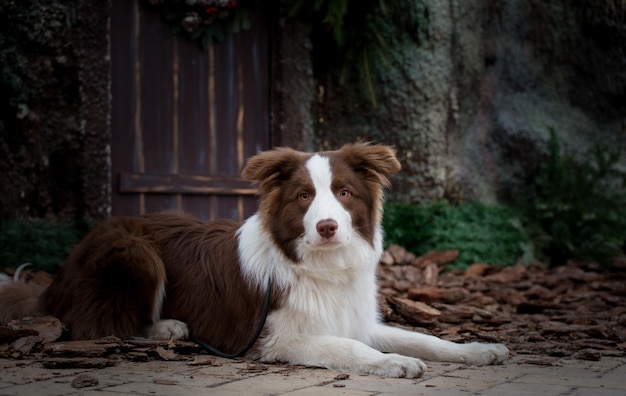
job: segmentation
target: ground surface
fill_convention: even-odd
[[[59,341],[63,325],[54,318],[46,317],[15,321],[0,327],[0,395],[107,394],[284,394],[303,395],[324,393],[364,395],[373,394],[503,394],[621,395],[626,393],[626,261],[619,258],[611,268],[573,262],[559,268],[549,268],[539,263],[501,268],[476,264],[463,273],[447,272],[442,270],[456,255],[455,251],[433,252],[418,258],[394,245],[384,255],[379,269],[381,310],[385,321],[459,342],[477,341],[505,343],[511,350],[511,358],[505,365],[476,368],[457,364],[429,363],[429,371],[421,379],[383,379],[311,368],[264,364],[240,360],[226,360],[206,355],[195,343],[161,341],[105,339],[74,342]],[[25,272],[21,278],[29,281],[50,282],[48,274]]]
[[[386,251],[379,272],[382,310],[386,320],[406,325],[456,341],[478,340],[505,343],[515,353],[530,353],[556,357],[577,357],[592,360],[605,356],[626,356],[626,257],[615,260],[610,269],[593,264],[571,262],[563,266],[551,268],[539,263],[509,267],[494,267],[476,263],[463,273],[443,272],[442,268],[456,255],[455,251],[433,252],[418,258],[395,245]]]
[[[293,396],[344,395],[362,396],[373,395],[518,395],[620,396],[626,394],[626,358],[605,357],[598,361],[517,355],[502,366],[469,367],[458,364],[430,363],[428,372],[418,379],[393,379],[342,373],[331,370],[273,364],[269,365],[237,360],[230,360],[203,356],[190,361],[169,361],[157,360],[139,363],[122,360],[110,366],[101,368],[47,368],[31,360],[0,359],[0,395],[100,395],[164,395],[289,395]]]

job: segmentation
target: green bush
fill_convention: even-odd
[[[386,244],[398,244],[417,254],[423,254],[430,250],[459,249],[459,256],[452,265],[454,268],[463,269],[474,263],[481,263],[505,265],[514,265],[520,257],[526,262],[531,260],[532,246],[522,227],[518,214],[514,209],[499,205],[488,205],[477,202],[467,203],[456,206],[441,202],[418,205],[409,205],[389,202],[385,204],[385,213],[383,219],[383,226],[386,237]]]
[[[572,155],[563,153],[553,130],[549,142],[549,158],[542,166],[534,187],[534,198],[527,210],[530,230],[538,254],[553,265],[563,264],[567,259],[594,261],[604,264],[610,263],[611,259],[623,252],[626,245],[626,174],[617,168],[620,156],[620,148],[597,147],[586,155],[586,159],[578,160]]]
[[[59,266],[65,262],[71,250],[87,232],[91,226],[91,222],[83,220],[73,222],[38,220],[13,219],[0,221],[0,267],[16,267],[24,263],[32,263],[30,269],[43,270],[55,273]]]

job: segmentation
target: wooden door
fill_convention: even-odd
[[[261,11],[250,10],[251,29],[229,36],[206,51],[184,37],[172,36],[168,27],[158,15],[145,9],[138,1],[113,0],[111,22],[112,140],[111,151],[113,179],[112,213],[134,215],[170,209],[183,210],[203,219],[222,217],[244,219],[256,210],[255,189],[239,176],[247,157],[269,147],[269,56],[267,24]]]

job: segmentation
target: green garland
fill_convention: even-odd
[[[242,4],[246,1],[228,0],[148,0],[149,4],[158,11],[171,26],[172,34],[183,34],[193,41],[197,41],[203,49],[208,49],[213,43],[222,41],[226,35],[249,29],[250,25],[247,13]]]

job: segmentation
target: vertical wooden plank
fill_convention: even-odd
[[[196,43],[180,40],[178,47],[178,54],[181,61],[179,66],[180,96],[178,107],[180,116],[179,120],[180,140],[179,152],[180,164],[180,173],[187,174],[209,175],[210,137],[209,125],[208,96],[207,88],[209,76],[208,53],[200,49]],[[201,195],[185,195],[182,204],[182,210],[204,220],[208,220],[210,216],[209,203],[209,197]]]
[[[179,73],[180,61],[180,57],[178,49],[179,40],[173,40],[173,71],[172,75],[173,79],[173,120],[172,143],[172,148],[171,148],[173,157],[172,159],[173,165],[172,174],[179,174],[180,168],[180,127],[179,123],[180,105],[180,77]],[[182,209],[182,194],[175,194],[175,207],[178,211]]]
[[[173,42],[178,37],[173,37],[161,19],[153,14],[146,12],[142,7],[139,51],[141,62],[141,97],[142,107],[141,122],[144,133],[143,146],[143,153],[145,160],[145,172],[168,174],[174,171],[174,157],[172,149],[172,138],[174,126],[174,91]],[[152,194],[146,197],[145,209],[146,213],[175,208],[176,204],[175,197],[162,194]]]
[[[240,33],[240,39],[237,53],[241,55],[243,67],[247,72],[243,74],[244,98],[244,107],[246,111],[246,117],[244,118],[242,139],[244,143],[243,156],[246,159],[253,155],[270,147],[269,128],[269,57],[267,15],[260,8],[250,10],[249,15],[251,23],[251,29]],[[257,210],[257,197],[242,197],[243,205],[243,217],[247,218]]]
[[[247,107],[245,107],[244,80],[244,65],[245,57],[240,53],[236,61],[236,81],[237,99],[236,108],[237,115],[236,124],[236,160],[237,172],[239,173],[243,170],[244,154],[244,121],[250,118],[246,116]],[[242,41],[239,37],[236,44]],[[237,48],[241,47],[237,44]]]
[[[215,56],[215,44],[208,49],[208,86],[207,84],[208,102],[209,126],[208,130],[209,134],[209,173],[213,175],[217,174],[217,145],[216,141],[217,137],[216,117],[216,110],[215,105],[216,101],[215,96],[215,68],[216,63]],[[220,217],[218,213],[218,201],[217,196],[214,195],[209,197],[209,219],[212,220]]]
[[[245,107],[247,116],[244,121],[243,133],[243,139],[245,143],[244,150],[244,157],[247,158],[270,147],[269,124],[270,107],[269,102],[269,67],[268,24],[266,20],[267,16],[262,9],[251,9],[249,13],[252,29],[240,33],[241,37],[240,46],[237,51],[241,56],[245,71],[244,76]]]
[[[214,94],[215,98],[215,139],[216,145],[219,149],[215,152],[218,174],[223,175],[239,175],[237,148],[237,112],[238,108],[237,73],[237,61],[235,41],[237,37],[228,35],[222,43],[215,47],[215,57],[216,61]],[[223,196],[217,201],[216,210],[219,217],[238,219],[238,198],[231,196]]]
[[[135,44],[133,76],[133,85],[135,89],[133,118],[134,120],[134,143],[133,158],[135,158],[135,166],[138,172],[142,173],[145,172],[145,164],[143,134],[143,126],[141,117],[143,113],[142,92],[141,88],[142,84],[141,57],[141,51],[143,47],[141,40],[141,23],[143,11],[139,8],[139,2],[135,2],[134,12],[135,26],[136,26],[133,37],[133,40]],[[138,197],[138,214],[142,214],[146,213],[145,194],[141,193]]]
[[[247,108],[245,107],[244,80],[244,66],[249,66],[244,63],[245,59],[245,54],[241,54],[238,50],[237,54],[239,55],[236,60],[237,100],[237,113],[236,130],[237,134],[236,141],[236,151],[237,155],[236,160],[237,171],[239,174],[243,170],[244,156],[244,120],[249,119],[246,115]],[[237,198],[237,220],[241,221],[244,217],[244,210],[243,199],[241,196]],[[242,37],[238,37],[235,41],[237,50],[241,47]]]
[[[138,171],[137,164],[134,154],[135,147],[135,133],[134,116],[137,104],[136,97],[137,93],[134,82],[135,55],[137,50],[137,44],[135,37],[137,27],[137,3],[123,0],[113,0],[111,12],[112,26],[117,27],[111,30],[111,92],[114,99],[111,112],[111,127],[112,131],[111,152],[111,167],[113,184],[112,189],[112,206],[113,214],[136,214],[139,210],[139,200],[137,195],[123,195],[118,192],[117,185],[119,178],[119,173],[123,171]]]
[[[180,139],[179,155],[180,159],[180,173],[185,174],[208,174],[209,166],[208,158],[209,142],[209,135],[208,131],[209,115],[207,111],[208,94],[205,88],[208,80],[208,66],[207,54],[201,51],[195,43],[180,40],[178,50],[181,61],[179,68],[180,92],[180,99],[178,104]]]
[[[236,151],[237,143],[237,108],[238,104],[237,79],[237,67],[235,49],[235,36],[227,36],[225,40],[216,47],[216,62],[219,62],[219,67],[215,67],[215,103],[214,107],[215,111],[215,130],[216,146],[220,148],[216,152],[217,165],[221,174],[233,175],[237,174],[238,170],[236,161],[237,155]]]

